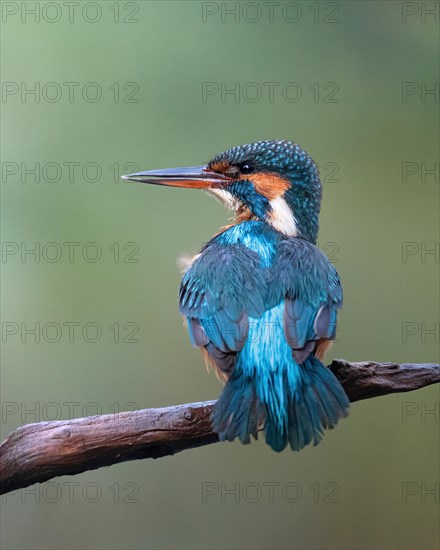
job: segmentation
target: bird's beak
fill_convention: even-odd
[[[145,171],[122,176],[122,180],[161,185],[199,189],[218,188],[224,187],[232,180],[225,175],[217,173],[202,165],[200,166],[186,167]]]

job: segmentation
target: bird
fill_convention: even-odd
[[[295,451],[320,442],[326,429],[333,429],[340,419],[348,415],[349,400],[340,382],[323,362],[324,356],[336,334],[337,315],[343,300],[340,278],[335,268],[317,246],[322,187],[316,162],[297,144],[287,140],[264,140],[230,148],[218,154],[206,164],[198,166],[144,171],[122,176],[124,180],[152,184],[205,190],[233,211],[233,219],[207,242],[195,256],[187,260],[179,291],[179,310],[186,323],[191,343],[201,349],[207,363],[225,384],[212,412],[211,425],[221,441],[239,440],[246,445],[262,431],[266,442],[277,453],[289,446]]]

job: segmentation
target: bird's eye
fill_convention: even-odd
[[[240,172],[243,174],[249,174],[255,171],[254,166],[249,163],[245,163],[241,165],[240,166]]]

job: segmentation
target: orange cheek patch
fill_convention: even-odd
[[[283,195],[290,186],[289,181],[274,173],[256,173],[248,176],[244,176],[240,179],[246,179],[252,182],[255,188],[258,193],[265,196],[269,201]]]

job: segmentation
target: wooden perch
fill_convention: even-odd
[[[210,417],[215,401],[209,401],[155,409],[148,409],[60,421],[40,422],[26,425],[17,429],[0,445],[0,495],[8,492],[46,481],[57,476],[71,475],[126,461],[147,458],[157,458],[219,441],[217,435],[211,431]],[[351,363],[344,360],[335,360],[329,367],[341,382],[350,400],[355,401],[393,393],[411,391],[440,382],[440,364],[402,364],[369,362]]]

